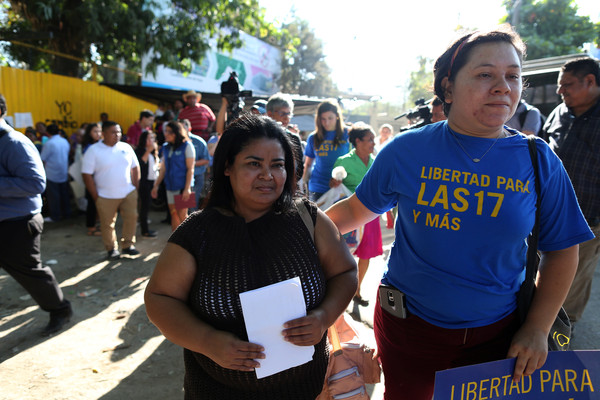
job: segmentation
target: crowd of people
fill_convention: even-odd
[[[49,222],[71,217],[68,166],[78,160],[85,189],[87,234],[101,237],[109,260],[140,253],[135,247],[138,220],[143,238],[156,236],[147,219],[152,199],[164,199],[172,233],[159,258],[144,295],[149,318],[169,340],[183,347],[186,372],[184,384],[186,398],[215,397],[226,399],[283,398],[314,399],[322,389],[328,358],[326,331],[351,302],[363,307],[375,301],[374,330],[385,379],[385,399],[431,399],[435,371],[515,356],[514,381],[542,367],[548,354],[547,335],[560,307],[564,305],[573,325],[580,319],[590,295],[592,276],[600,258],[600,70],[598,61],[586,56],[563,65],[556,89],[563,101],[547,118],[523,99],[522,69],[526,46],[508,25],[491,30],[469,32],[452,43],[435,62],[431,123],[396,134],[389,123],[374,129],[366,123],[345,124],[341,106],[334,98],[320,102],[315,115],[315,130],[306,136],[292,122],[294,106],[291,96],[280,93],[254,103],[237,120],[228,120],[228,100],[224,96],[217,114],[201,102],[201,94],[190,90],[170,108],[163,104],[155,113],[145,109],[126,133],[105,115],[102,122],[87,124],[69,140],[55,125],[26,129],[26,140],[0,119],[0,144],[11,142],[0,149],[0,236],[7,237],[7,229],[30,229],[25,250],[23,236],[10,238],[23,253],[19,258],[0,254],[0,265],[27,289],[51,318],[43,334],[57,332],[70,318],[71,310],[49,268],[40,264],[39,241],[43,223],[41,193],[46,192]],[[254,373],[265,356],[265,347],[249,341],[238,294],[299,276],[307,313],[282,325],[281,334],[290,344],[315,347],[312,361],[259,380]],[[381,285],[404,299],[398,312],[390,311],[381,300],[361,297],[361,285],[371,259],[383,253],[379,217],[385,213],[396,238]],[[528,238],[534,223],[538,203],[540,265],[535,296],[525,322],[517,318],[517,294],[523,280]],[[315,206],[318,200],[343,184],[350,195],[324,211]],[[528,136],[535,136],[539,170],[537,177],[528,151]],[[351,249],[343,235],[355,231],[360,243]],[[11,182],[13,177],[28,180],[31,191]],[[24,176],[12,165],[26,162],[30,171]],[[123,222],[120,239],[114,232],[118,212]],[[540,199],[533,188],[536,178],[541,184]],[[344,170],[342,179],[332,175],[334,168]],[[22,162],[14,154],[24,154]]]

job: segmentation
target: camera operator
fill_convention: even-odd
[[[436,96],[434,96],[430,104],[431,104],[431,122],[433,123],[441,121],[448,119],[447,118],[443,110],[443,102]]]
[[[206,141],[210,138],[210,134],[215,123],[215,115],[209,107],[201,103],[201,94],[194,91],[194,90],[190,90],[183,95],[184,100],[187,105],[184,109],[180,111],[178,118],[181,119],[186,119],[190,121],[192,129],[191,128],[192,133],[201,137]]]

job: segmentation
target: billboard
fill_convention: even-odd
[[[200,92],[220,93],[220,83],[228,79],[231,71],[236,71],[241,85],[247,90],[252,90],[254,96],[268,96],[277,92],[278,88],[276,82],[281,72],[281,51],[277,48],[244,32],[240,32],[243,43],[242,47],[234,50],[231,54],[227,53],[220,53],[215,50],[211,50],[207,52],[201,64],[193,64],[191,73],[185,75],[172,69],[159,66],[155,76],[147,73],[142,77],[142,86],[165,88],[179,90],[186,90],[193,89]],[[145,71],[145,62],[142,63]]]

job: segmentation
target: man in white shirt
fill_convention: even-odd
[[[102,124],[103,140],[92,145],[85,153],[82,162],[82,174],[86,187],[96,204],[100,220],[102,239],[110,259],[120,259],[115,227],[118,210],[123,220],[121,243],[122,253],[130,255],[138,255],[139,251],[134,247],[137,218],[137,189],[140,177],[139,163],[132,147],[125,143],[120,141],[122,134],[121,128],[116,122],[108,121]]]

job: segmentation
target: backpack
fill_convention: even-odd
[[[526,105],[526,110],[519,115],[519,122],[522,128],[525,122],[527,116],[530,110],[531,111],[535,107],[531,105],[527,104]],[[545,117],[541,112],[539,112],[540,118],[540,126],[537,132],[535,132],[535,135],[539,137],[543,137],[542,134],[544,125],[547,119],[546,115]]]

